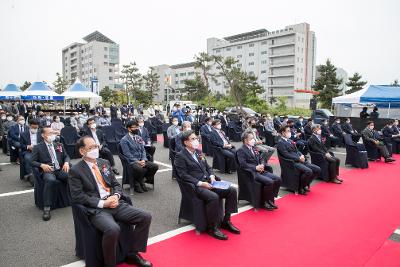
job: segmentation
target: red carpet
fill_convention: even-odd
[[[399,258],[400,252],[400,243],[389,240],[387,240],[383,245],[368,262],[365,266],[368,267],[383,267],[381,266],[390,267],[396,267],[400,266]]]
[[[232,221],[243,231],[241,235],[229,234],[229,241],[217,241],[206,234],[196,235],[194,231],[187,232],[150,246],[144,256],[153,262],[154,266],[256,266],[338,266],[343,267],[366,266],[398,266],[400,262],[400,253],[389,245],[385,245],[390,235],[400,224],[399,204],[400,200],[400,159],[395,164],[371,163],[369,169],[356,169],[345,172],[340,176],[346,181],[341,185],[321,183],[314,186],[309,196],[298,196],[291,194],[277,201],[280,207],[277,211],[269,212],[263,210],[258,212],[250,210],[233,217]],[[382,247],[386,249],[376,254]]]

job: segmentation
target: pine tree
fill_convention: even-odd
[[[331,108],[332,102],[332,98],[339,96],[341,90],[337,88],[342,83],[342,79],[338,79],[336,75],[336,68],[328,58],[326,64],[318,66],[318,72],[320,73],[320,77],[317,78],[313,87],[314,90],[319,92],[319,95],[317,96],[318,100],[321,104],[321,107],[326,108]]]
[[[367,81],[363,81],[361,80],[362,76],[359,73],[355,72],[352,77],[349,78],[347,83],[345,84],[349,87],[351,87],[350,89],[346,91],[346,94],[350,94],[360,90],[367,84]]]

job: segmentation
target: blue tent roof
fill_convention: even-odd
[[[18,92],[21,91],[20,89],[17,85],[13,84],[7,84],[3,89],[2,91],[14,92]]]
[[[391,86],[387,85],[371,85],[360,97],[360,102],[369,103],[381,103],[400,102],[400,87]]]
[[[71,86],[68,91],[75,92],[89,92],[90,90],[86,88],[83,84],[79,82],[76,82],[72,85]]]
[[[32,83],[30,87],[26,90],[29,91],[51,91],[51,89],[47,86],[46,85],[44,82],[36,82]]]

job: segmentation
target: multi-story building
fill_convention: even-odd
[[[232,57],[237,60],[236,66],[249,73],[258,77],[258,82],[264,87],[265,93],[259,97],[267,99],[271,97],[278,97],[282,96],[287,97],[288,105],[292,107],[308,107],[311,94],[296,92],[296,90],[310,89],[315,79],[315,74],[316,40],[314,32],[310,31],[310,25],[306,23],[302,23],[288,26],[283,29],[270,32],[265,29],[258,30],[226,37],[222,39],[214,38],[207,39],[207,53],[210,55],[218,55],[224,57]],[[221,76],[216,82],[211,82],[211,89],[215,92],[226,93],[229,87]]]
[[[106,86],[108,86],[112,89],[121,88],[121,85],[119,81],[119,45],[98,31],[95,31],[82,39],[87,43],[73,43],[62,50],[62,64],[63,76],[72,82],[78,78],[84,85],[91,89],[92,80],[97,80],[99,91]]]
[[[152,67],[159,76],[160,91],[154,100],[159,103],[166,102],[172,100],[181,100],[183,95],[182,90],[185,86],[184,81],[190,79],[194,79],[196,72],[199,72],[199,70],[194,68],[195,64],[194,62],[185,63],[174,65],[160,65]]]

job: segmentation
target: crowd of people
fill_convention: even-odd
[[[352,126],[350,119],[335,118],[331,126],[327,120],[318,125],[310,118],[306,120],[302,117],[294,119],[267,114],[259,117],[242,115],[229,117],[218,111],[204,109],[194,110],[176,104],[170,109],[167,118],[160,109],[151,106],[146,112],[139,106],[136,113],[131,105],[117,106],[114,102],[108,111],[100,103],[92,111],[82,107],[66,117],[43,111],[24,102],[5,104],[0,101],[0,135],[4,152],[10,156],[10,161],[21,166],[20,178],[34,185],[36,174],[44,181],[43,195],[44,205],[42,217],[44,221],[50,221],[56,182],[68,184],[71,203],[87,206],[91,224],[103,233],[102,242],[104,266],[116,266],[116,249],[120,232],[118,221],[135,226],[131,249],[127,260],[139,266],[152,266],[138,253],[146,251],[151,219],[150,213],[130,205],[122,187],[115,177],[118,173],[113,152],[109,146],[105,130],[109,127],[117,128],[123,132],[118,141],[117,152],[127,167],[127,179],[130,186],[130,193],[146,193],[149,189],[146,184],[154,184],[154,177],[160,167],[153,161],[157,154],[153,143],[157,141],[157,133],[165,131],[175,178],[180,182],[192,185],[195,195],[204,202],[207,222],[207,233],[218,240],[227,240],[228,236],[221,229],[240,235],[240,230],[231,221],[231,214],[238,211],[238,195],[235,187],[229,186],[225,188],[214,186],[218,181],[223,181],[223,173],[231,173],[241,169],[250,175],[244,179],[252,179],[262,186],[261,206],[270,212],[279,208],[274,201],[284,180],[274,173],[268,162],[276,151],[280,160],[290,160],[298,173],[299,185],[294,191],[301,195],[307,195],[311,189],[310,185],[316,179],[321,177],[322,165],[309,159],[308,153],[318,153],[328,165],[328,182],[339,184],[344,183],[339,174],[340,159],[336,157],[332,148],[346,145],[344,136],[349,136],[359,150],[374,149],[388,162],[393,162],[392,153],[400,153],[400,131],[398,120],[389,120],[381,131],[375,130],[373,121],[369,121],[360,133]],[[76,136],[76,153],[81,160],[71,165],[71,159],[75,155],[69,155],[65,144],[66,134]],[[204,155],[212,155],[215,162],[218,157],[223,160],[211,168]],[[225,199],[225,207],[221,210],[220,199]],[[242,141],[241,147],[236,147],[235,141]],[[218,174],[213,169],[221,170]]]

